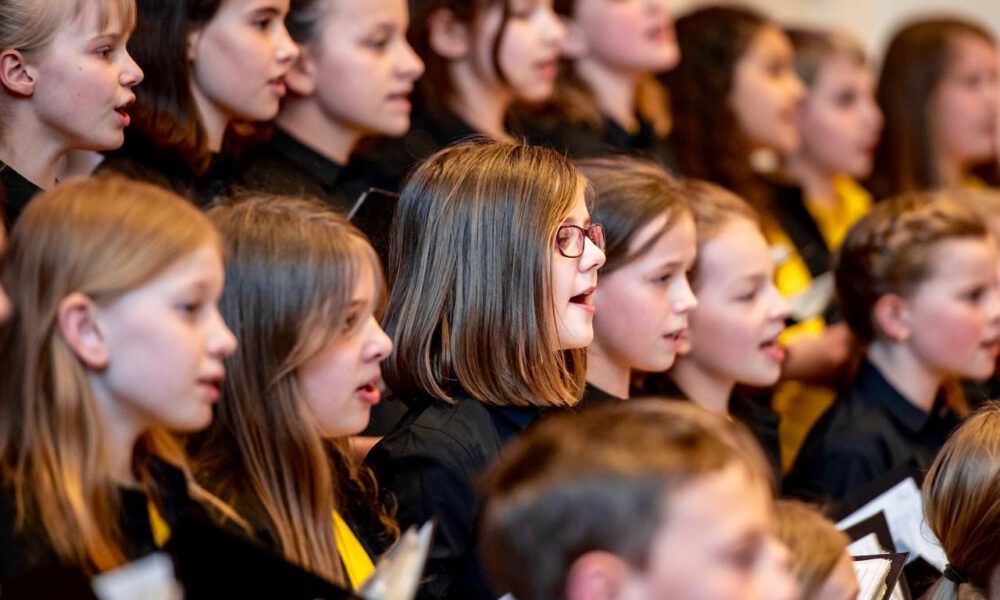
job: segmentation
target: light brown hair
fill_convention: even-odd
[[[556,233],[586,182],[569,161],[547,148],[477,141],[450,146],[434,155],[416,169],[404,187],[393,222],[388,274],[391,286],[384,324],[396,347],[384,364],[384,377],[391,390],[405,398],[420,394],[450,402],[456,384],[484,404],[520,406],[568,406],[577,403],[583,388],[585,351],[559,351],[552,302],[551,266]]]
[[[791,28],[786,31],[795,52],[794,66],[798,76],[807,87],[812,87],[824,65],[836,58],[843,58],[858,66],[864,66],[868,64],[864,49],[858,40],[846,33],[831,30],[800,28]]]
[[[883,61],[875,96],[885,119],[885,125],[875,154],[870,186],[877,199],[909,192],[927,191],[940,187],[942,183],[937,167],[928,105],[954,58],[954,39],[959,36],[973,36],[995,46],[997,42],[990,32],[975,23],[959,19],[918,20],[902,27],[891,39]],[[975,173],[991,184],[1000,183],[997,161],[997,157],[975,169]]]
[[[485,504],[481,538],[482,555],[490,574],[520,600],[548,600],[565,597],[566,576],[574,560],[593,549],[611,552],[636,568],[645,568],[654,534],[670,519],[671,497],[703,476],[736,465],[746,470],[750,479],[770,494],[770,471],[757,443],[743,426],[690,404],[657,400],[635,400],[579,413],[551,417],[512,442],[484,478]]]
[[[649,161],[623,156],[580,160],[575,163],[591,183],[596,195],[595,210],[591,216],[593,222],[603,224],[606,240],[606,261],[600,273],[608,274],[645,255],[661,236],[670,229],[685,215],[691,215],[691,209],[677,182],[660,166]],[[649,238],[643,247],[631,249],[632,238],[645,226],[665,214],[667,218],[661,230]]]
[[[838,565],[848,553],[849,538],[817,510],[806,504],[795,500],[779,499],[776,503],[776,537],[790,549],[792,557],[792,572],[800,587],[802,600],[813,600]]]
[[[986,597],[996,597],[1000,566],[1000,404],[990,403],[969,418],[947,441],[938,454],[923,483],[924,511],[928,524],[940,542],[951,567],[965,577],[975,592]],[[926,596],[932,600],[953,599],[959,597],[959,585],[942,578]]]
[[[687,179],[681,183],[680,191],[689,201],[695,221],[697,245],[699,249],[717,236],[724,226],[733,221],[743,219],[759,227],[760,221],[756,211],[745,201],[735,194],[719,186],[709,182],[695,179]],[[698,275],[698,259],[690,276],[691,285],[694,285]]]
[[[985,238],[989,235],[984,223],[972,210],[944,196],[927,193],[911,193],[885,200],[877,204],[850,229],[835,256],[833,269],[839,306],[845,321],[856,338],[863,343],[873,342],[879,335],[873,316],[874,307],[880,297],[892,293],[906,298],[931,274],[934,264],[934,252],[939,242],[964,238]]]
[[[390,519],[378,509],[371,471],[354,461],[344,439],[325,439],[311,414],[297,375],[304,362],[365,321],[357,317],[351,325],[353,293],[365,270],[371,270],[376,282],[375,309],[379,306],[385,290],[378,257],[363,235],[342,216],[313,201],[255,194],[212,209],[209,214],[223,235],[227,251],[226,284],[219,310],[239,340],[237,351],[227,362],[227,373],[216,417],[209,429],[188,440],[196,477],[213,492],[239,510],[249,506],[264,514],[281,552],[288,559],[331,580],[346,584],[334,537],[332,511],[339,510],[349,522],[351,515],[369,517],[391,537],[397,532]]]
[[[178,260],[207,245],[221,248],[218,233],[198,210],[176,195],[156,187],[119,178],[99,178],[67,182],[33,199],[21,216],[3,260],[2,280],[15,306],[10,321],[0,327],[0,361],[5,367],[0,383],[0,477],[14,492],[17,527],[37,526],[61,560],[88,570],[103,571],[125,562],[119,521],[119,487],[111,480],[102,418],[88,380],[88,372],[61,335],[58,320],[59,305],[71,293],[81,293],[103,306],[152,280]],[[132,465],[140,481],[150,488],[145,458],[154,454],[183,467],[183,454],[166,431],[153,429],[138,439]]]

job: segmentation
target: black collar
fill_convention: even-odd
[[[934,417],[946,409],[943,402],[943,398],[939,395],[931,411],[925,412],[913,404],[886,380],[880,371],[869,360],[864,360],[859,367],[856,377],[855,389],[865,398],[869,398],[878,403],[890,416],[907,430],[915,434],[921,432],[927,427]]]

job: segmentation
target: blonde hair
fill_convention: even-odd
[[[985,596],[1000,590],[990,590],[991,581],[997,582],[996,574],[1000,568],[1000,404],[994,402],[987,405],[971,416],[945,443],[931,467],[923,484],[924,510],[927,523],[938,538],[952,568],[966,578],[973,591]],[[953,599],[959,597],[959,584],[942,578],[927,595],[932,600]]]
[[[819,512],[808,505],[794,500],[778,499],[776,503],[776,534],[779,540],[787,546],[792,556],[792,571],[802,593],[801,600],[811,600],[815,598],[836,567],[847,554],[850,540]]]
[[[0,49],[15,49],[25,53],[33,53],[44,50],[62,27],[83,16],[88,9],[95,9],[99,28],[103,30],[110,22],[112,15],[115,11],[123,23],[125,30],[129,31],[133,29],[136,17],[136,9],[135,0],[66,0],[4,0],[0,5]]]
[[[494,405],[570,406],[577,403],[584,385],[585,351],[559,351],[551,295],[551,262],[557,229],[571,209],[586,180],[563,156],[548,149],[515,144],[475,141],[449,147],[432,156],[413,173],[403,189],[392,228],[389,270],[391,285],[384,326],[396,345],[383,367],[388,387],[402,397],[424,394],[449,402],[456,383],[477,400]]]
[[[14,493],[17,527],[37,524],[58,556],[69,563],[89,569],[106,570],[124,562],[118,507],[118,487],[111,481],[102,419],[88,381],[87,371],[61,335],[58,320],[59,303],[71,293],[82,293],[98,304],[107,304],[152,280],[178,260],[207,245],[221,249],[218,234],[203,215],[180,197],[154,186],[117,178],[72,180],[32,200],[20,218],[3,260],[2,279],[15,307],[10,321],[0,328],[0,361],[6,371],[0,381],[0,476]],[[155,454],[183,467],[182,452],[169,434],[156,428],[141,436],[132,460],[140,480],[149,485],[143,459]]]
[[[332,510],[351,516],[368,515],[371,523],[380,523],[390,539],[396,532],[395,525],[378,508],[371,471],[353,461],[345,440],[325,440],[302,391],[298,372],[304,363],[365,321],[349,322],[354,291],[365,270],[370,270],[376,282],[375,309],[379,308],[384,291],[380,262],[362,233],[341,216],[310,200],[263,195],[243,197],[208,212],[224,237],[227,257],[226,284],[219,309],[239,340],[237,351],[229,360],[216,419],[207,430],[190,437],[188,446],[198,480],[238,510],[257,505],[270,521],[278,547],[287,559],[337,582],[346,583],[334,538]]]

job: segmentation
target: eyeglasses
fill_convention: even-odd
[[[575,225],[563,225],[558,228],[556,238],[556,248],[562,256],[569,258],[577,258],[583,255],[585,244],[585,239],[588,239],[601,250],[605,250],[605,233],[602,225],[595,223],[586,228]]]

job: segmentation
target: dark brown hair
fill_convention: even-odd
[[[209,22],[221,6],[223,0],[137,0],[137,18],[135,30],[128,43],[128,51],[146,74],[142,84],[135,88],[136,104],[130,109],[132,124],[125,131],[127,148],[130,139],[140,137],[149,140],[154,146],[171,150],[196,173],[203,173],[209,166],[211,155],[190,83],[191,71],[188,56],[188,37],[191,32]]]
[[[579,413],[551,417],[512,442],[484,478],[485,504],[481,538],[482,555],[490,574],[520,600],[548,600],[565,597],[566,577],[575,559],[596,549],[611,552],[636,568],[646,568],[653,536],[670,520],[671,497],[704,476],[737,464],[770,495],[770,471],[756,441],[743,426],[689,403],[654,400],[635,400]]]
[[[394,535],[396,527],[378,508],[371,471],[353,460],[345,440],[325,440],[309,409],[298,378],[299,368],[349,329],[348,320],[353,293],[364,270],[371,269],[376,282],[376,307],[384,289],[378,257],[363,235],[342,216],[313,201],[263,195],[246,197],[212,209],[208,214],[222,232],[227,251],[226,284],[220,303],[221,313],[240,341],[236,352],[227,362],[227,373],[217,414],[209,429],[190,438],[188,445],[197,478],[209,489],[239,510],[248,502],[266,514],[281,552],[290,560],[335,581],[344,581],[334,538],[332,510],[337,509],[349,521],[360,516]]]
[[[691,214],[691,209],[676,181],[660,166],[648,161],[622,156],[581,160],[575,163],[589,180],[595,191],[596,199],[592,220],[603,225],[606,238],[606,261],[600,273],[608,274],[630,263],[648,252],[664,232],[668,231],[682,216]],[[631,249],[632,238],[646,225],[664,215],[668,216],[660,231],[649,239],[643,247]]]
[[[938,188],[942,184],[935,157],[928,104],[953,60],[955,38],[962,35],[973,36],[995,45],[995,37],[985,29],[971,22],[958,19],[938,19],[913,22],[900,29],[891,40],[883,61],[876,94],[876,98],[885,118],[885,125],[875,155],[870,187],[877,199],[908,192],[923,191]],[[1000,183],[996,157],[987,164],[978,167],[973,171],[991,184]]]
[[[712,181],[738,193],[760,209],[766,204],[767,194],[752,171],[749,159],[751,147],[729,105],[736,66],[758,32],[771,24],[763,15],[748,8],[732,6],[713,6],[697,10],[676,20],[677,39],[682,55],[677,67],[663,76],[669,90],[673,122],[672,141],[683,176]]]
[[[392,227],[389,267],[390,292],[384,324],[396,347],[384,363],[384,378],[391,389],[404,398],[423,395],[450,402],[456,384],[479,401],[495,405],[571,406],[577,402],[582,392],[585,364],[584,350],[559,351],[551,297],[551,263],[556,233],[586,182],[569,160],[547,148],[479,141],[458,144],[438,152],[417,168],[404,186]]]
[[[785,30],[792,44],[795,54],[795,69],[798,76],[807,87],[813,86],[823,65],[833,59],[842,57],[859,66],[865,66],[868,62],[864,49],[859,41],[847,34],[839,31],[819,29],[793,28]]]

